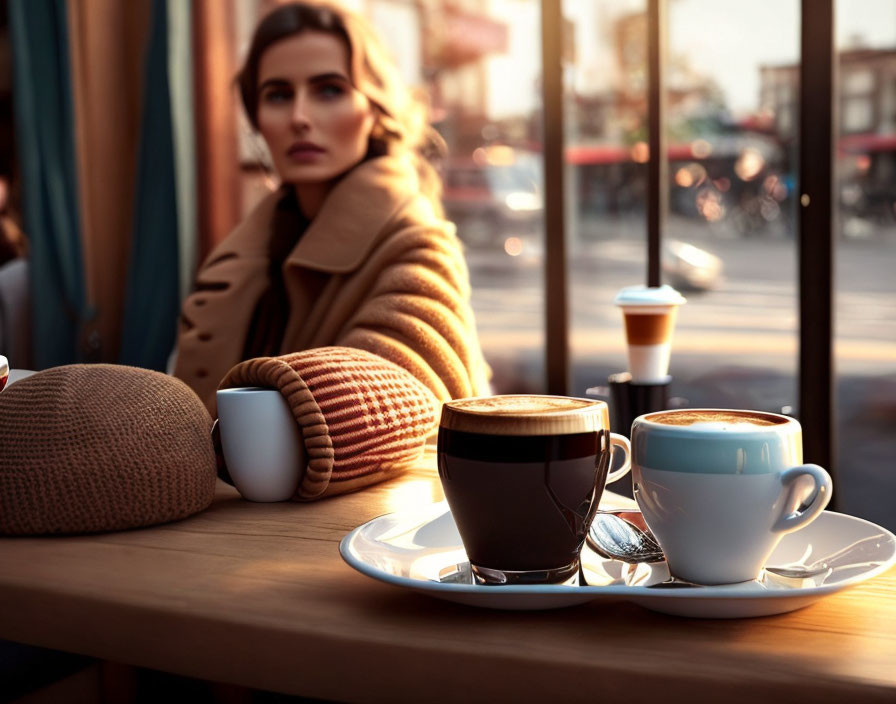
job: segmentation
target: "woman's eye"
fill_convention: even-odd
[[[290,100],[292,96],[292,91],[285,89],[281,89],[273,88],[275,89],[270,89],[264,93],[263,98],[264,102],[269,103],[281,103]]]
[[[318,86],[317,91],[318,95],[325,98],[332,98],[341,96],[345,93],[345,89],[340,85],[336,83],[326,83]]]

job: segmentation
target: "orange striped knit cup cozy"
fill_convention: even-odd
[[[374,354],[361,350],[343,347],[323,347],[276,357],[266,357],[247,360],[233,367],[219,384],[219,389],[249,386],[269,387],[280,390],[302,431],[308,462],[293,499],[307,501],[352,491],[394,476],[420,458],[427,438],[437,427],[440,404],[432,392],[405,369]]]

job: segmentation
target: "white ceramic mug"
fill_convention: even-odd
[[[217,403],[221,446],[228,471],[237,489],[245,499],[258,502],[271,502],[289,500],[295,493],[306,463],[305,451],[300,429],[286,401],[278,390],[265,388],[244,387],[217,390]]]
[[[771,413],[721,409],[681,409],[648,414],[635,419],[632,429],[632,467],[635,497],[647,523],[665,553],[671,574],[681,579],[700,584],[726,584],[756,579],[782,536],[806,525],[818,516],[831,499],[832,483],[827,471],[816,465],[802,463],[801,426],[795,419]]]

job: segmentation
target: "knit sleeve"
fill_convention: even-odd
[[[220,387],[261,386],[277,389],[284,397],[301,431],[308,460],[294,498],[302,502],[356,490],[391,477],[419,461],[426,439],[438,425],[440,405],[430,391],[405,369],[366,351],[342,347],[321,347],[276,357],[266,357],[247,360],[233,367],[222,381]]]
[[[396,233],[383,250],[392,254],[371,287],[363,302],[339,336],[338,344],[370,351],[405,368],[426,385],[440,400],[488,394],[488,370],[482,356],[469,299],[470,290],[468,274],[458,241],[452,233],[433,228],[416,227]]]

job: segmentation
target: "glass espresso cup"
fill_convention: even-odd
[[[610,432],[607,404],[603,401],[555,396],[506,395],[450,401],[443,405],[438,441],[438,469],[444,492],[469,559],[475,580],[481,584],[577,584],[581,548],[605,485],[625,475],[630,469],[630,447],[627,438]],[[621,448],[625,458],[618,470],[609,473],[614,452]]]

